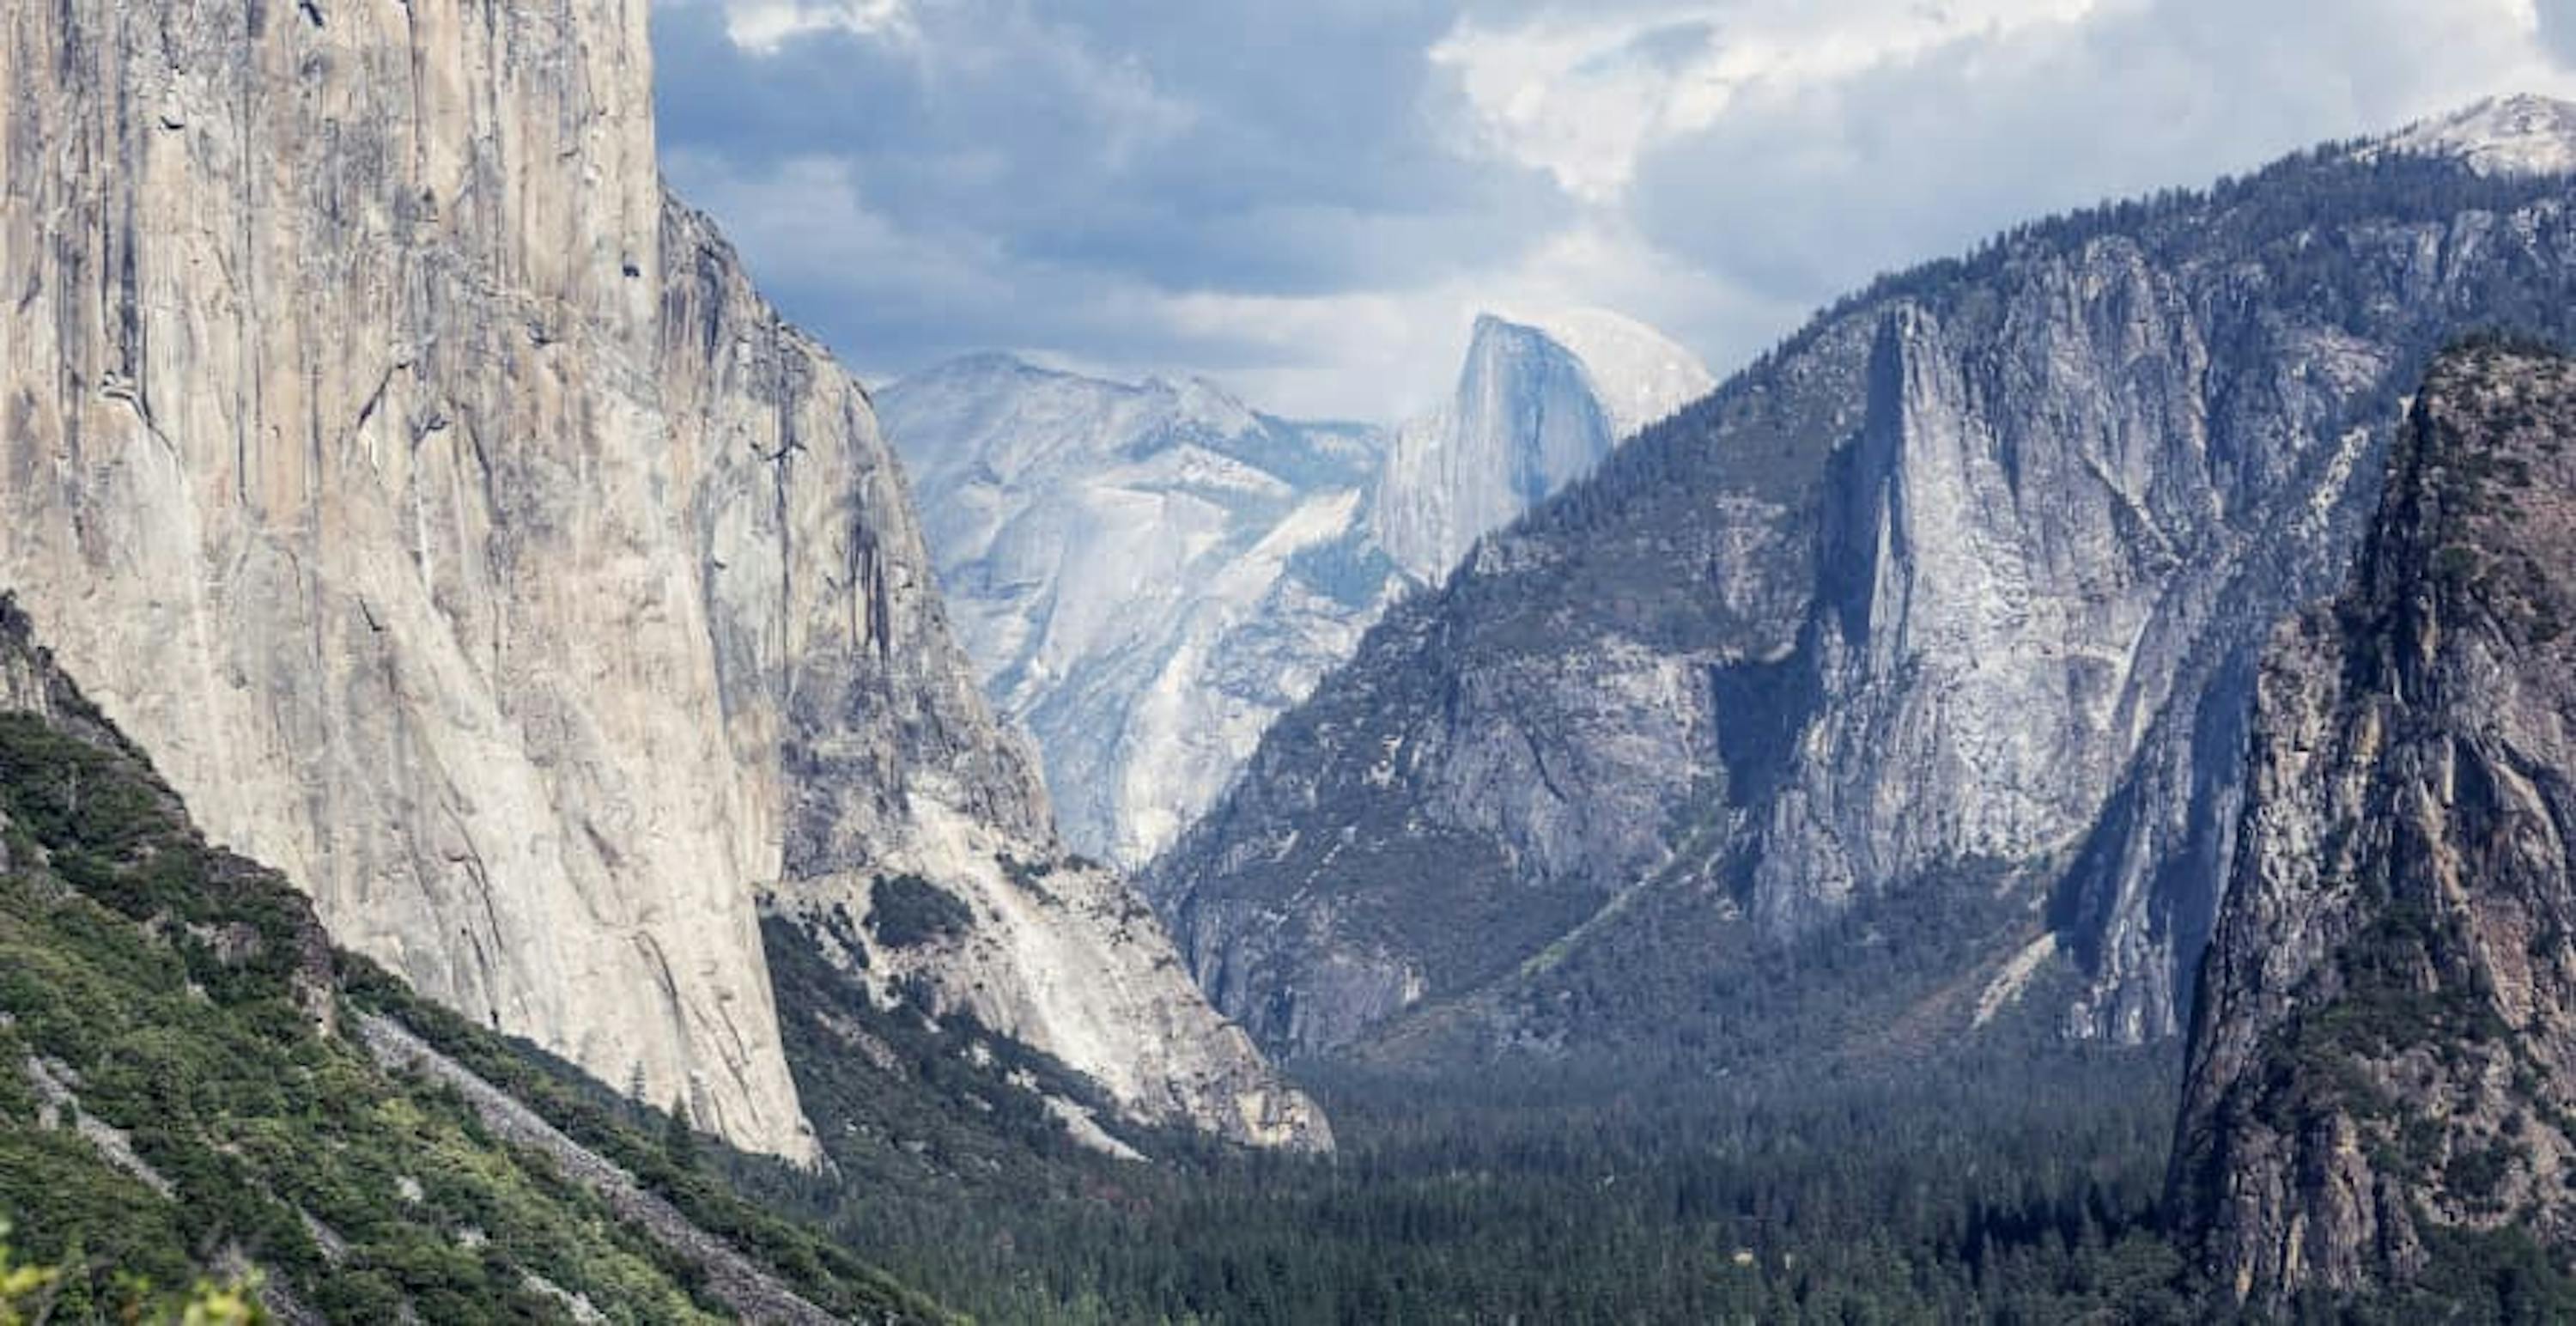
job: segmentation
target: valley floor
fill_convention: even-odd
[[[997,1170],[988,1155],[941,1174],[946,1139],[906,1139],[919,1166],[877,1167],[870,1184],[771,1194],[824,1221],[858,1251],[986,1321],[1046,1323],[1928,1321],[2190,1320],[2183,1265],[2157,1231],[2176,1077],[2162,1052],[2062,1052],[2007,1052],[1807,1082],[1667,1078],[1603,1092],[1569,1081],[1501,1094],[1401,1077],[1322,1069],[1308,1077],[1332,1111],[1344,1146],[1331,1160],[1199,1153],[1149,1167],[1065,1151]]]

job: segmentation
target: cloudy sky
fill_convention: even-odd
[[[1662,326],[1724,375],[1831,297],[1879,272],[1962,249],[2011,222],[2121,194],[2208,181],[2312,142],[2384,130],[2506,90],[2576,95],[2575,0],[735,0],[655,0],[664,158],[682,192],[723,219],[779,304],[878,381],[969,350],[1006,349],[1107,374],[1203,373],[1279,413],[1394,419],[1444,393],[1475,310],[1599,304]]]

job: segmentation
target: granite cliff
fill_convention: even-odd
[[[1456,385],[1442,406],[1396,430],[1370,515],[1374,537],[1401,569],[1419,583],[1438,584],[1479,540],[1593,471],[1617,444],[1703,395],[1716,384],[1694,357],[1648,327],[1602,310],[1577,310],[1524,318],[1485,315],[1477,319]]]
[[[2237,821],[2255,661],[2274,621],[2339,583],[2375,502],[2390,422],[2439,344],[2478,325],[2565,331],[2576,282],[2576,220],[2566,179],[2546,168],[2567,132],[2548,102],[2487,105],[2395,140],[2320,148],[2239,180],[2021,227],[1967,257],[1891,278],[1840,304],[1705,400],[1622,448],[1594,476],[1478,546],[1444,588],[1396,607],[1346,666],[1275,727],[1235,789],[1148,877],[1205,989],[1276,1051],[1308,1054],[1430,1044],[1556,1052],[1628,1036],[1703,1038],[1742,1020],[1720,991],[1740,956],[1854,923],[1851,979],[1885,938],[1872,909],[1998,910],[1927,978],[1912,1027],[1964,1032],[2018,1007],[2076,1037],[2136,1043],[2178,1034]]]
[[[2403,1291],[2440,1260],[2474,1253],[2480,1240],[2531,1240],[2562,1256],[2576,1234],[2576,877],[2567,834],[2576,817],[2576,654],[2567,632],[2576,612],[2576,362],[2549,350],[2485,340],[2448,354],[2433,368],[2392,457],[2381,512],[2346,591],[2280,629],[2260,669],[2245,808],[2223,908],[2203,972],[2174,1167],[2175,1204],[2187,1242],[2233,1299],[2279,1309],[2299,1294]]]
[[[374,4],[227,0],[177,7],[74,0],[11,8],[0,28],[0,263],[13,311],[0,321],[0,571],[107,713],[148,748],[212,834],[308,887],[333,935],[480,1022],[528,1036],[752,1149],[816,1155],[785,1060],[762,944],[760,901],[819,935],[821,915],[867,911],[880,878],[927,874],[969,901],[973,939],[879,962],[1106,1082],[1136,1112],[1272,1142],[1320,1138],[1320,1121],[1190,989],[1114,877],[1069,870],[1042,914],[1007,883],[1001,861],[1046,862],[1059,853],[1033,762],[993,724],[947,628],[901,475],[861,387],[760,300],[713,226],[663,192],[655,161],[645,0]]]

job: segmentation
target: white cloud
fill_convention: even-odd
[[[819,34],[840,33],[905,42],[917,41],[921,33],[908,0],[725,0],[727,36],[742,49],[759,54],[774,54],[790,41]]]
[[[1141,291],[1121,307],[1128,316],[1150,320],[1178,343],[1216,338],[1265,348],[1263,366],[1206,373],[1255,403],[1299,414],[1392,421],[1417,415],[1447,396],[1478,314],[1519,309],[1609,308],[1659,327],[1713,332],[1729,343],[1755,344],[1794,324],[1807,307],[1729,285],[1659,248],[1616,217],[1586,219],[1541,240],[1515,261],[1409,287],[1306,297],[1251,296],[1206,290],[1180,294]],[[1074,364],[1120,376],[1181,371],[1186,365],[1110,361]]]
[[[1641,157],[1627,203],[1649,235],[1735,281],[1825,298],[1878,272],[1952,253],[2015,221],[2161,187],[2198,185],[2322,140],[2386,131],[2501,91],[2567,92],[2571,80],[2541,54],[2529,0],[2445,0],[2437,40],[2420,0],[2338,0],[2330,6],[2274,0],[2135,0],[2098,6],[2083,22],[1994,28],[1837,81],[1743,101],[1690,134],[1677,135]]]
[[[665,136],[678,182],[728,222],[776,295],[871,371],[909,371],[971,349],[1006,349],[1119,376],[1201,372],[1280,412],[1393,419],[1446,391],[1474,313],[1490,307],[1594,305],[1618,310],[1672,332],[1722,374],[1873,273],[1943,256],[2019,220],[2157,187],[2198,185],[2314,142],[2386,130],[2503,90],[2576,93],[2576,0],[1907,0],[1314,0],[1288,17],[1268,0],[1199,0],[1171,7],[1104,0],[660,0],[690,44],[666,62]]]
[[[2033,25],[2078,23],[2096,10],[2097,0],[1858,0],[1832,5],[1770,0],[1711,3],[1702,0],[1601,13],[1587,8],[1547,9],[1496,23],[1463,16],[1428,58],[1453,75],[1464,98],[1471,142],[1511,160],[1547,171],[1571,194],[1596,204],[1614,201],[1631,183],[1641,155],[1661,143],[1707,128],[1743,99],[1796,93],[1855,78],[1957,42],[1995,40]]]

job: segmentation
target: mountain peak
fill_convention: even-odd
[[[1627,315],[1596,307],[1570,307],[1503,314],[1516,324],[1533,328],[1569,351],[1584,364],[1617,435],[1624,439],[1716,389],[1717,382],[1698,357],[1658,330]]]
[[[941,361],[897,381],[974,381],[1051,375],[1053,371],[1032,363],[1019,355],[1006,351],[988,350],[971,353]]]
[[[2487,98],[2457,112],[2421,122],[2385,140],[2376,150],[2459,159],[2483,175],[2538,175],[2576,173],[2576,104],[2530,93]]]
[[[1254,432],[1260,426],[1253,410],[1231,391],[1200,375],[1191,374],[1176,378],[1159,376],[1148,379],[1144,388],[1165,397],[1171,402],[1174,423],[1198,426],[1223,437]]]

